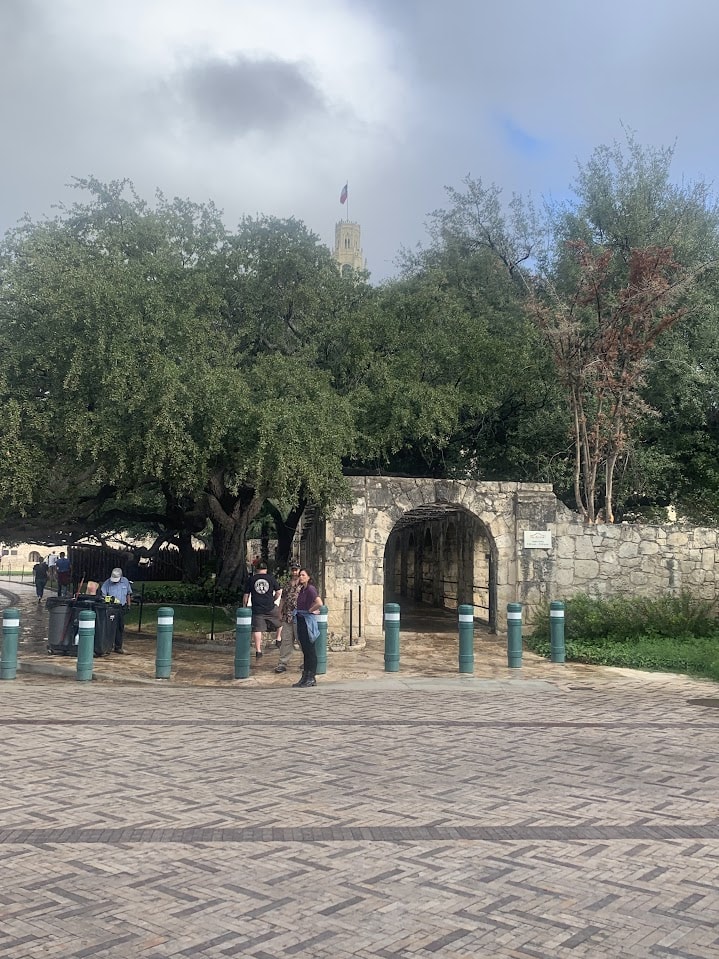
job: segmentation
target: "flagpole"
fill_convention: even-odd
[[[347,197],[346,204],[347,202],[346,215],[346,222],[349,222],[349,193],[347,193]],[[346,181],[347,187],[348,185],[348,181]]]

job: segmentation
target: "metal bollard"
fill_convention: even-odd
[[[459,673],[474,673],[474,618],[473,605],[459,605],[458,610],[459,636]]]
[[[390,672],[398,672],[400,663],[400,605],[395,603],[386,603],[384,609],[385,653],[384,651],[385,671]]]
[[[235,654],[234,665],[234,679],[248,679],[250,675],[251,629],[252,610],[246,607],[238,607],[236,612]]]
[[[2,650],[0,661],[0,680],[14,680],[16,677],[19,628],[19,610],[15,608],[9,608],[3,611]]]
[[[508,668],[521,668],[522,664],[522,607],[521,603],[507,603],[507,642],[508,664]]]
[[[561,664],[565,663],[565,632],[564,628],[565,620],[565,609],[564,602],[560,601],[552,601],[550,604],[550,656],[551,662]]]
[[[318,614],[319,630],[319,635],[316,641],[317,667],[317,675],[325,675],[327,671],[327,645],[328,623],[328,606],[322,605]]]
[[[158,608],[157,623],[156,664],[155,679],[169,679],[171,675],[173,629],[174,619],[174,610],[169,607],[162,607]]]
[[[78,681],[91,681],[93,674],[94,639],[96,624],[96,615],[94,610],[88,609],[82,609],[79,613],[79,635],[77,651],[76,677]]]

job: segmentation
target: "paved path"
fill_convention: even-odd
[[[588,669],[574,678],[565,671],[522,680],[440,676],[331,681],[305,691],[267,686],[83,683],[28,674],[0,685],[2,760],[0,783],[0,956],[15,959],[217,957],[357,959],[408,957],[531,959],[647,957],[653,959],[716,959],[719,954],[719,734],[719,686],[678,677]]]

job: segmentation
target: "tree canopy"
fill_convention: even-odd
[[[344,496],[347,471],[375,471],[483,479],[550,481],[593,522],[601,505],[609,519],[672,504],[697,519],[719,518],[718,303],[719,215],[706,183],[675,183],[671,176],[672,150],[647,150],[628,133],[626,144],[599,148],[579,170],[570,199],[538,211],[528,198],[503,199],[500,188],[469,177],[448,195],[448,207],[431,213],[427,248],[401,254],[399,278],[375,288],[361,272],[343,275],[326,247],[300,220],[246,216],[230,231],[213,205],[157,195],[149,204],[125,181],[77,180],[80,199],[42,222],[23,221],[0,244],[0,458],[0,520],[4,537],[47,541],[122,528],[153,531],[188,553],[192,534],[207,532],[215,552],[220,585],[240,586],[248,529],[261,510],[276,523],[285,548],[304,503],[327,508]]]

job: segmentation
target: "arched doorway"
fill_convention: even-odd
[[[456,504],[430,504],[408,511],[396,522],[387,539],[384,555],[384,601],[404,603],[435,610],[455,611],[460,604],[472,605],[478,621],[486,624],[493,632],[496,628],[496,548],[490,532],[482,521],[470,511]]]

